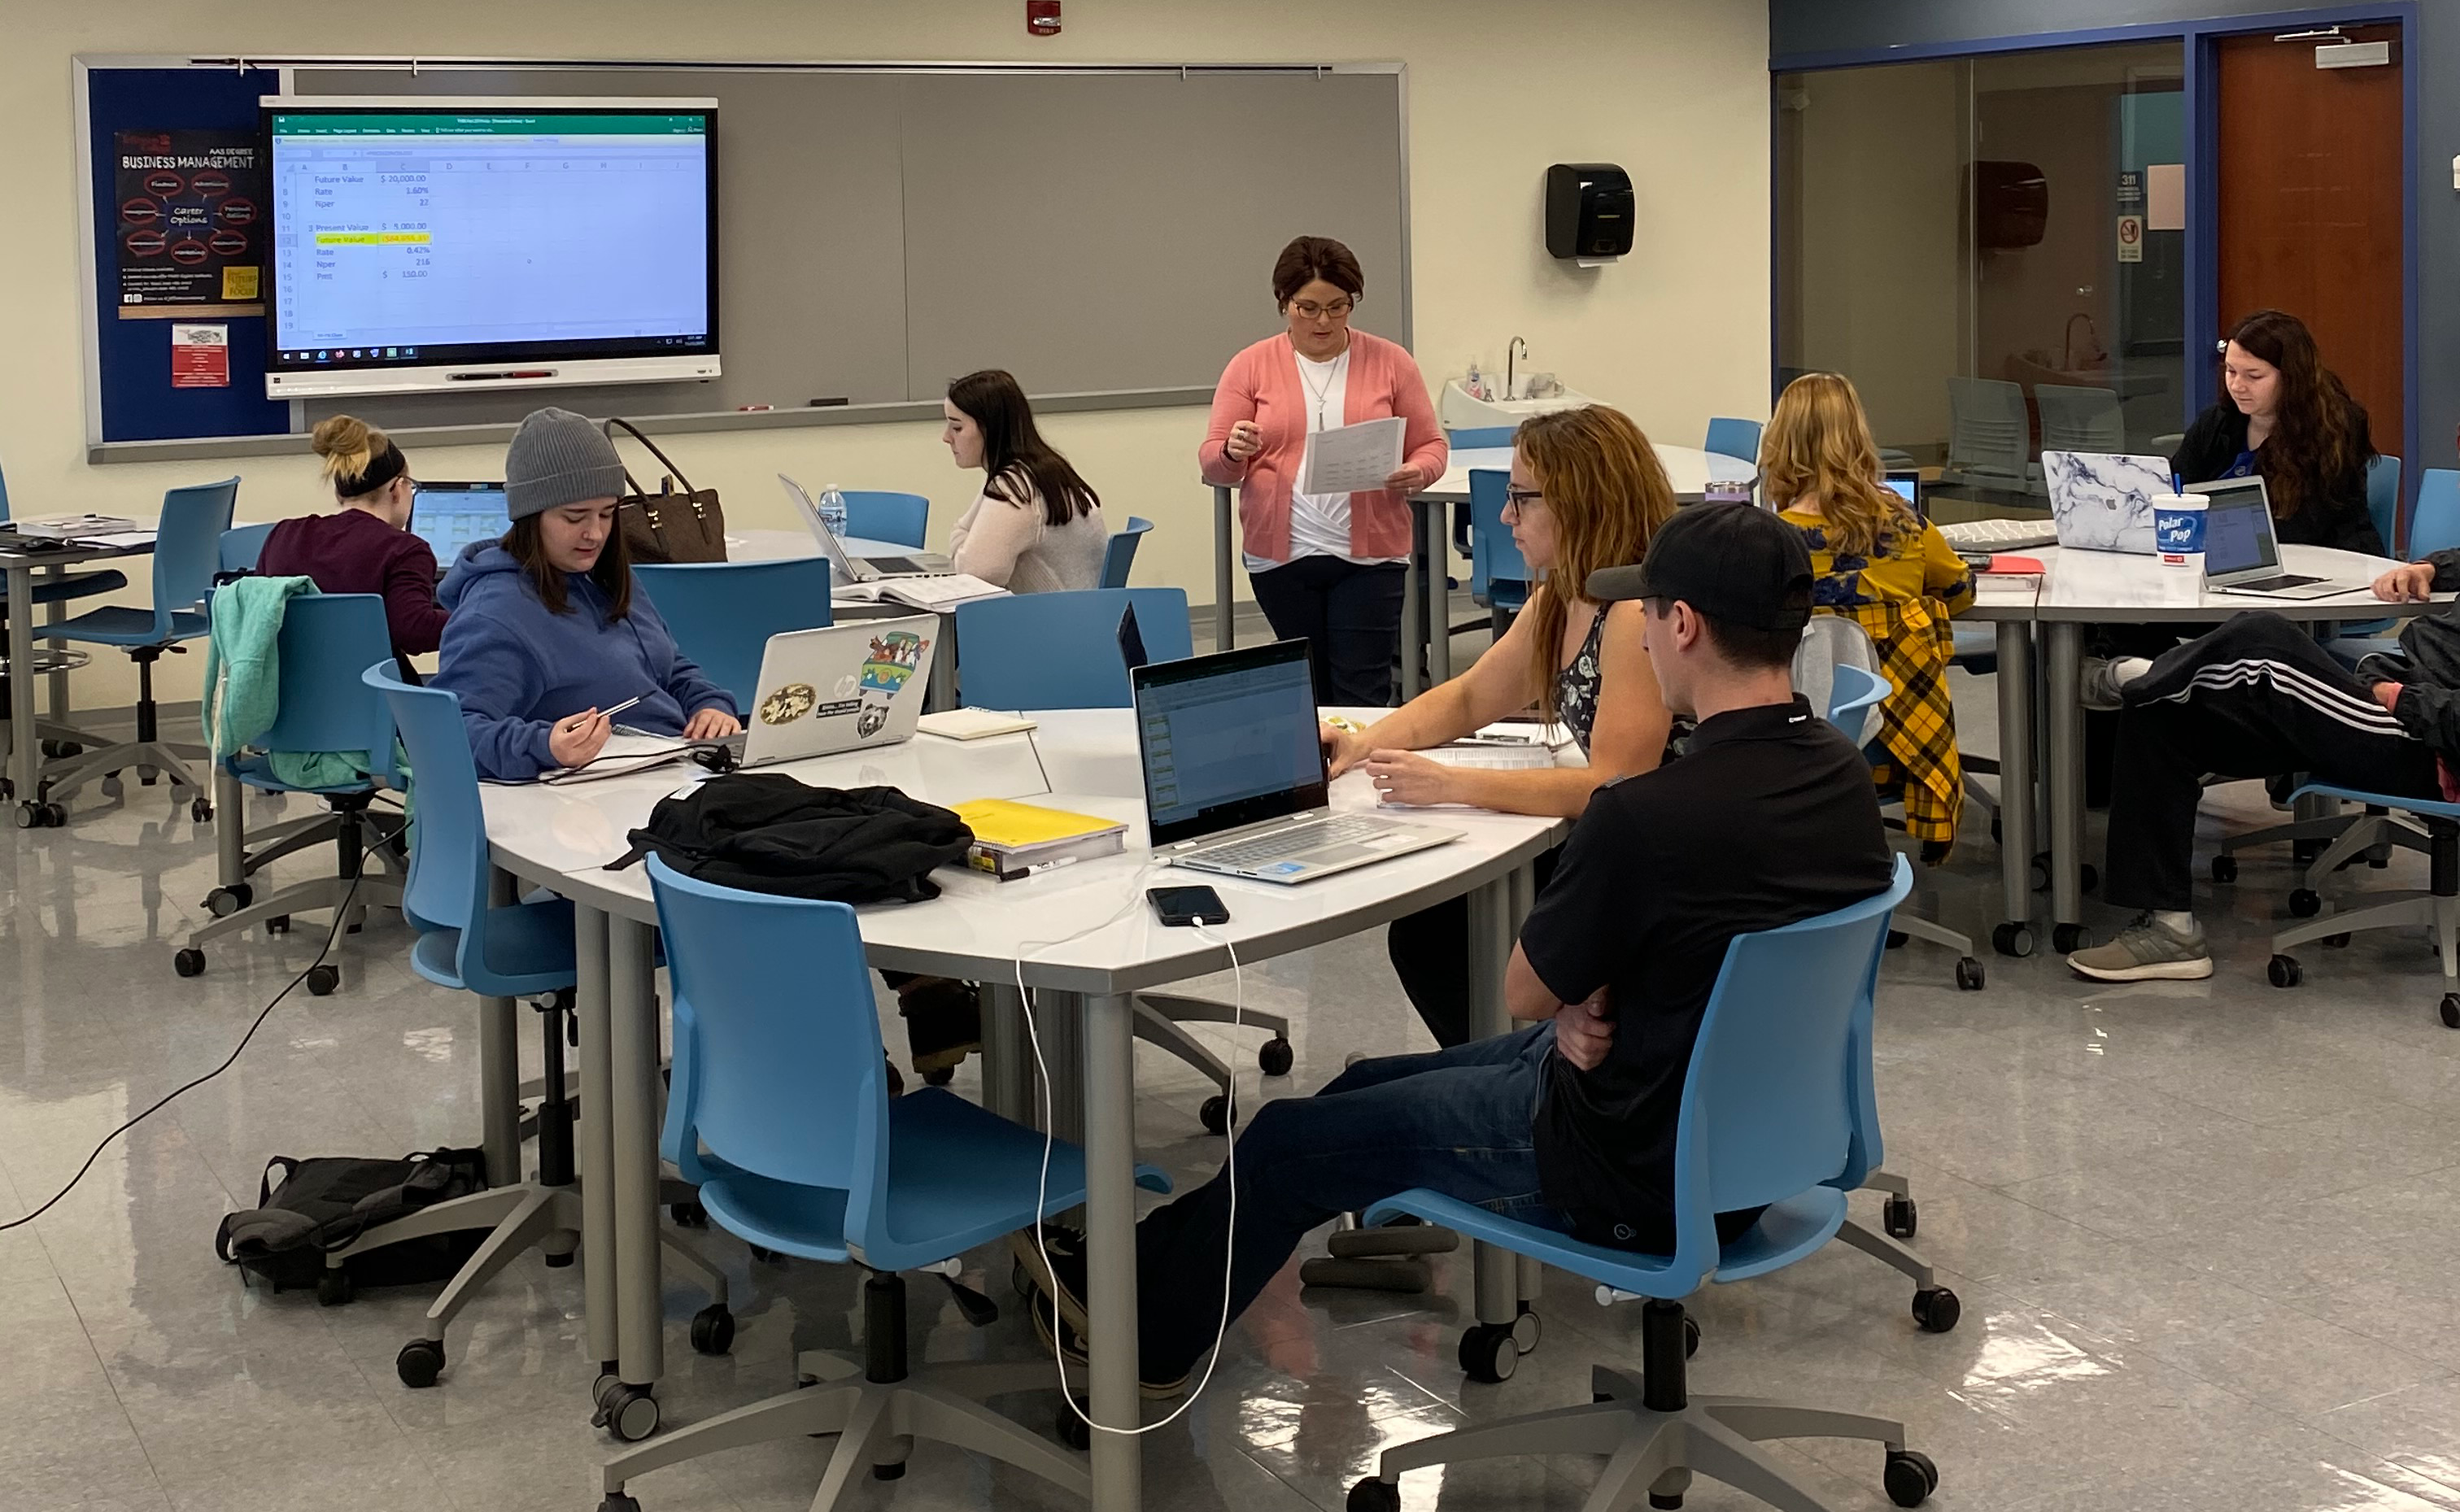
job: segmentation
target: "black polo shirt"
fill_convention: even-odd
[[[1519,938],[1528,961],[1555,998],[1577,1003],[1608,987],[1617,1028],[1608,1058],[1592,1072],[1552,1056],[1534,1133],[1542,1190],[1548,1202],[1572,1215],[1580,1238],[1625,1248],[1662,1249],[1669,1243],[1677,1120],[1688,1063],[1708,998],[1732,937],[1823,914],[1884,890],[1893,869],[1866,758],[1799,696],[1791,703],[1729,711],[1701,722],[1683,759],[1600,789],[1577,825]]]

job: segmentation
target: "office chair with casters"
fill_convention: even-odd
[[[102,741],[72,725],[66,696],[66,673],[86,661],[84,652],[38,652],[38,661],[46,664],[31,670],[30,675],[53,675],[53,700],[49,719],[38,720],[35,735],[45,759],[81,754],[89,741],[98,746]],[[37,578],[32,594],[32,603],[55,619],[60,613],[60,606],[76,599],[117,591],[128,586],[125,575],[116,570],[71,572],[50,567]],[[0,472],[0,525],[10,522],[11,514],[5,474]],[[11,710],[0,705],[0,751],[9,747]],[[0,624],[6,621],[10,606],[5,581],[0,583]],[[14,796],[8,783],[0,779],[0,797]]]
[[[2401,556],[2404,549],[2400,537],[2400,497],[2403,470],[2403,460],[2397,455],[2380,454],[2368,461],[2365,471],[2366,499],[2368,513],[2387,555]]]
[[[738,892],[691,879],[653,858],[647,863],[673,985],[674,1061],[661,1153],[696,1181],[711,1222],[766,1250],[865,1270],[861,1358],[803,1350],[793,1360],[795,1389],[689,1426],[605,1464],[600,1512],[641,1512],[626,1484],[647,1472],[725,1450],[815,1434],[839,1436],[811,1507],[827,1512],[855,1495],[859,1471],[884,1481],[902,1476],[916,1437],[953,1444],[1034,1474],[1079,1499],[1092,1493],[1085,1460],[984,1404],[990,1396],[1056,1387],[1059,1375],[1048,1354],[1009,1363],[910,1364],[904,1271],[937,1272],[977,1327],[996,1319],[996,1306],[957,1280],[963,1254],[1085,1201],[1084,1153],[1064,1141],[1051,1146],[1047,1193],[1035,1204],[1046,1138],[936,1087],[889,1096],[881,1040],[854,911],[845,904]],[[1139,1184],[1167,1187],[1158,1172],[1141,1168]]]
[[[918,550],[925,544],[929,500],[923,495],[901,492],[872,490],[842,490],[847,514],[846,534],[856,537],[891,542]]]
[[[635,565],[635,577],[681,649],[749,716],[758,701],[757,680],[768,640],[775,634],[831,626],[831,564],[822,556],[775,560]]]
[[[1486,1423],[1384,1450],[1375,1475],[1350,1487],[1350,1512],[1398,1512],[1401,1474],[1468,1459],[1564,1453],[1610,1456],[1585,1504],[1593,1512],[1678,1504],[1695,1472],[1795,1512],[1825,1504],[1782,1465],[1754,1447],[1762,1439],[1809,1437],[1877,1440],[1884,1446],[1883,1486],[1898,1506],[1919,1505],[1938,1488],[1937,1467],[1907,1446],[1901,1422],[1792,1402],[1689,1395],[1686,1378],[1693,1331],[1681,1301],[1707,1282],[1740,1282],[1800,1261],[1825,1245],[1845,1222],[1846,1195],[1869,1164],[1860,1107],[1870,1097],[1867,1057],[1856,1062],[1856,1037],[1869,1035],[1873,994],[1889,910],[1910,891],[1910,868],[1899,858],[1893,886],[1878,895],[1818,918],[1734,938],[1705,1013],[1686,1076],[1675,1152],[1674,1252],[1649,1255],[1594,1246],[1424,1188],[1396,1194],[1368,1213],[1408,1212],[1646,1300],[1642,1316],[1642,1372],[1594,1367],[1592,1402]],[[1508,1324],[1477,1324],[1461,1340],[1460,1358],[1474,1380],[1501,1378],[1516,1357]],[[1765,1208],[1750,1231],[1721,1246],[1715,1213]]]
[[[1130,679],[1118,648],[1117,629],[1131,603],[1150,659],[1157,662],[1192,657],[1192,632],[1184,591],[1174,588],[1135,588],[1018,595],[966,602],[957,607],[956,621],[963,652],[961,693],[970,706],[1006,710],[1129,707],[1133,702]],[[1221,1089],[1198,1109],[1203,1125],[1215,1135],[1228,1132],[1231,1069],[1181,1025],[1191,1022],[1229,1024],[1236,1018],[1270,1036],[1257,1054],[1265,1076],[1285,1076],[1295,1062],[1286,1018],[1250,1007],[1238,1015],[1230,1004],[1175,995],[1134,994],[1135,1036],[1189,1064]]]
[[[1710,418],[1703,445],[1704,451],[1756,464],[1758,458],[1763,424],[1754,420],[1727,417]]]
[[[1502,517],[1509,482],[1509,472],[1480,468],[1470,472],[1471,496],[1469,502],[1473,601],[1488,610],[1488,619],[1452,627],[1455,633],[1464,628],[1488,628],[1498,640],[1527,601],[1535,579]]]
[[[2117,390],[2106,388],[2035,384],[2032,392],[2040,419],[2042,450],[2112,453],[2126,451],[2123,409]]]
[[[2266,977],[2277,988],[2294,988],[2302,982],[2303,967],[2289,950],[2320,939],[2327,948],[2344,947],[2355,931],[2423,927],[2431,934],[2440,956],[2444,988],[2437,1010],[2444,1025],[2460,1030],[2460,804],[2375,793],[2311,782],[2298,788],[2291,799],[2314,796],[2362,804],[2366,811],[2342,818],[2345,827],[2306,869],[2302,886],[2289,894],[2289,913],[2307,921],[2275,933]],[[2346,914],[2328,907],[2321,892],[2343,865],[2374,849],[2394,847],[2423,851],[2430,858],[2428,889],[2360,891],[2348,900],[2361,906]]]
[[[171,489],[165,493],[153,562],[153,602],[149,609],[106,605],[35,629],[37,639],[117,646],[125,649],[140,673],[135,741],[104,745],[45,765],[36,794],[23,797],[15,817],[19,828],[63,825],[66,811],[56,800],[100,775],[106,795],[117,796],[117,772],[133,765],[146,786],[162,773],[192,793],[191,815],[200,824],[212,818],[211,801],[186,763],[205,760],[203,747],[160,740],[152,677],[153,664],[164,653],[184,651],[184,642],[207,635],[210,624],[201,607],[220,565],[220,537],[229,527],[240,480],[235,476],[217,483]]]
[[[1950,405],[1950,442],[1941,481],[1972,484],[2010,491],[2040,493],[2042,470],[2031,458],[2030,427],[2022,388],[2008,381],[1951,376],[1946,379]]]
[[[1449,429],[1446,433],[1450,452],[1513,446],[1516,425]],[[1453,542],[1454,550],[1462,556],[1469,556],[1473,551],[1471,518],[1467,504],[1455,506],[1453,523]],[[1474,626],[1474,622],[1453,626],[1453,634]],[[1447,587],[1457,586],[1448,580]]]
[[[1132,566],[1142,537],[1154,528],[1152,521],[1139,516],[1130,515],[1123,529],[1108,536],[1099,587],[1109,589],[1123,589],[1127,587]]]
[[[179,976],[193,977],[206,967],[202,944],[263,924],[269,934],[286,933],[295,914],[348,908],[353,929],[371,908],[402,906],[402,872],[386,846],[369,841],[400,833],[400,819],[371,812],[380,787],[395,782],[393,725],[380,695],[363,682],[364,668],[392,655],[383,598],[376,595],[308,595],[288,601],[277,643],[278,712],[274,723],[244,750],[216,764],[217,791],[226,794],[217,837],[224,881],[204,899],[213,920],[193,931],[173,959]],[[252,856],[244,851],[240,788],[322,798],[328,812],[281,827]],[[258,899],[247,877],[268,862],[330,838],[339,862],[335,874],[293,884]],[[369,777],[337,784],[300,787],[277,774],[272,757],[280,753],[365,752]],[[311,996],[328,996],[339,983],[338,968],[329,961],[310,968],[305,983]],[[376,871],[361,874],[369,859]]]
[[[264,523],[233,526],[223,533],[217,543],[217,580],[255,572],[265,541],[275,528],[274,523]]]
[[[492,868],[478,783],[456,695],[445,689],[409,685],[389,654],[364,670],[363,682],[380,696],[396,730],[414,781],[414,829],[402,913],[419,933],[410,961],[420,977],[481,998],[481,1042],[516,1042],[512,998],[530,998],[541,1016],[544,1055],[535,1175],[491,1170],[489,1189],[436,1205],[368,1232],[329,1256],[320,1300],[347,1300],[350,1287],[340,1268],[350,1255],[414,1238],[483,1228],[489,1235],[427,1310],[422,1334],[407,1342],[396,1356],[396,1374],[406,1387],[433,1386],[446,1366],[445,1331],[483,1286],[529,1249],[539,1248],[550,1268],[571,1265],[583,1226],[564,1058],[578,978],[574,911],[568,900],[515,901],[509,876]],[[702,1354],[727,1354],[734,1334],[725,1274],[671,1237],[661,1233],[671,1262],[706,1288],[714,1300],[694,1318],[691,1343]],[[609,1415],[618,1437],[643,1438],[656,1427],[657,1403],[645,1393]],[[661,1202],[691,1202],[689,1186],[663,1183]],[[497,1072],[508,1086],[519,1078],[514,1066]]]

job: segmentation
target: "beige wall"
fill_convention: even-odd
[[[373,5],[351,0],[123,0],[84,7],[8,0],[7,47],[0,50],[0,128],[21,166],[11,236],[0,242],[0,286],[15,291],[11,352],[0,368],[0,454],[19,514],[80,509],[150,515],[164,486],[242,472],[241,517],[264,521],[321,505],[309,457],[93,467],[84,463],[71,56],[85,53],[299,52],[600,57],[1177,61],[1397,59],[1407,64],[1416,350],[1432,387],[1474,357],[1497,363],[1512,335],[1527,337],[1534,366],[1629,410],[1652,434],[1696,446],[1710,413],[1764,416],[1769,346],[1767,9],[1731,0],[1579,0],[1519,8],[1459,0],[1360,0],[1335,7],[1283,0],[1199,6],[1177,0],[1075,0],[1059,39],[1029,38],[1017,0],[777,0],[675,6],[668,0],[544,0]],[[971,494],[926,424],[681,437],[671,449],[698,482],[721,489],[736,526],[791,525],[771,473],[928,494],[942,536]],[[1211,599],[1210,494],[1192,481],[1199,409],[1051,416],[1047,429],[1117,513],[1155,518],[1135,577]],[[1555,160],[1614,160],[1631,169],[1639,193],[1639,244],[1619,266],[1574,271],[1544,255],[1538,225],[1540,174]],[[498,451],[423,449],[413,465],[431,477],[500,475]],[[81,705],[126,704],[134,682],[115,658],[79,676]],[[1343,172],[1338,142],[1304,163],[1257,162],[1257,175]],[[199,657],[164,662],[161,696],[193,699]],[[1392,269],[1368,269],[1370,286],[1392,287]]]

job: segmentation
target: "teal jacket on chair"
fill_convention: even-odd
[[[243,750],[273,725],[280,710],[279,639],[290,599],[318,592],[312,579],[305,576],[274,578],[247,576],[215,589],[209,601],[211,627],[204,668],[203,730],[213,759],[220,763]],[[281,782],[302,788],[342,787],[364,780],[371,766],[368,751],[274,752],[265,757],[267,769]]]

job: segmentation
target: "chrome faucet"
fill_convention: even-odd
[[[1507,348],[1507,369],[1504,398],[1508,401],[1517,397],[1515,388],[1514,376],[1516,356],[1527,356],[1528,348],[1524,338],[1515,336]]]

